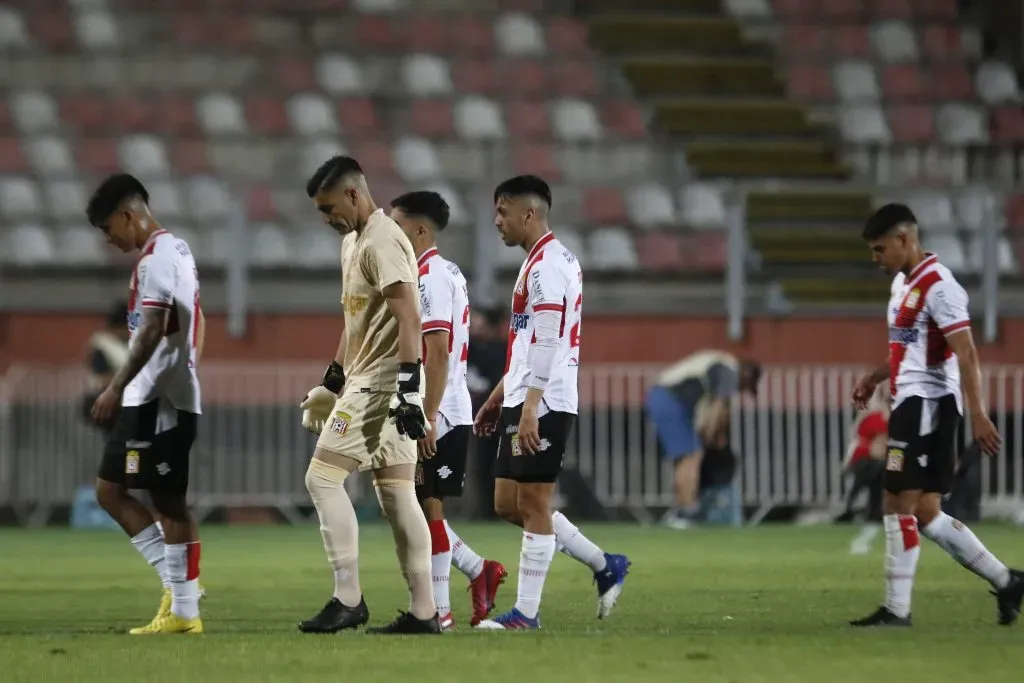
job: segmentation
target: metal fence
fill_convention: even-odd
[[[192,466],[191,500],[199,508],[259,506],[279,508],[288,518],[299,519],[297,508],[309,505],[303,479],[315,439],[299,427],[298,403],[323,370],[319,365],[306,363],[210,363],[202,368],[204,412]],[[778,505],[826,507],[841,505],[848,487],[841,468],[854,415],[848,399],[861,367],[767,367],[757,398],[739,399],[733,407],[732,442],[740,462],[737,480],[744,504],[765,510]],[[0,503],[42,520],[50,510],[70,503],[78,486],[91,485],[102,450],[103,435],[84,420],[83,401],[87,377],[79,367],[15,366],[0,381]],[[644,395],[660,367],[634,364],[585,366],[580,373],[580,416],[565,463],[583,473],[602,503],[644,514],[672,503],[671,465],[661,458],[653,429],[644,417]],[[990,511],[1024,504],[1024,366],[984,368],[984,384],[991,411],[1006,443],[1003,453],[983,463],[984,500]],[[357,477],[348,485],[355,500],[369,494],[365,477]]]

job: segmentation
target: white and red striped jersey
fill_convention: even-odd
[[[549,232],[533,246],[519,272],[513,295],[504,382],[504,407],[512,407],[524,404],[531,374],[528,358],[532,344],[536,341],[534,335],[534,314],[543,311],[556,311],[561,314],[560,337],[549,381],[544,391],[543,402],[549,410],[576,414],[578,410],[578,375],[582,310],[583,274],[577,257]]]
[[[471,425],[473,421],[471,398],[467,382],[470,311],[466,279],[458,266],[440,256],[436,247],[424,252],[418,259],[422,331],[424,335],[437,331],[447,331],[449,335],[449,364],[447,380],[439,411],[450,426]],[[425,360],[426,354],[424,346],[423,356]]]
[[[894,408],[908,397],[937,398],[952,394],[963,412],[958,361],[946,340],[947,335],[970,327],[967,294],[948,268],[939,263],[934,254],[926,254],[926,258],[913,269],[909,275],[897,274],[893,281],[888,309],[890,386]]]
[[[199,304],[199,280],[194,258],[187,243],[164,230],[158,230],[151,235],[143,247],[130,279],[128,311],[129,345],[134,344],[143,319],[143,308],[160,308],[170,311],[165,335],[151,358],[125,389],[122,400],[123,406],[137,406],[159,398],[172,405],[175,409],[198,414],[201,410],[200,389],[195,367]]]

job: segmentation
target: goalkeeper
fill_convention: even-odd
[[[303,426],[320,437],[304,480],[319,517],[324,546],[334,573],[335,592],[320,612],[298,626],[305,633],[331,633],[365,624],[370,616],[360,588],[358,565],[358,526],[353,506],[343,486],[344,479],[355,470],[372,470],[378,501],[393,530],[399,564],[410,591],[410,607],[391,624],[369,631],[388,634],[428,634],[441,633],[432,590],[430,533],[414,491],[414,478],[418,455],[417,442],[429,427],[422,407],[420,357],[421,340],[417,266],[412,247],[400,227],[375,205],[358,162],[340,155],[327,161],[307,183],[307,192],[327,225],[342,236],[341,258],[344,329],[334,362],[330,363],[320,386],[314,387],[301,404]]]
[[[691,526],[699,510],[698,496],[705,441],[719,433],[727,422],[730,401],[740,390],[755,394],[762,372],[761,366],[752,360],[739,360],[730,354],[718,351],[702,351],[690,355],[663,371],[646,396],[645,405],[647,416],[653,422],[665,457],[673,462],[676,505],[665,513],[663,523],[673,528],[682,529]]]

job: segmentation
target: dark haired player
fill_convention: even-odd
[[[419,444],[420,461],[416,473],[416,490],[428,522],[431,538],[434,597],[443,630],[454,627],[450,604],[450,569],[453,562],[470,580],[473,612],[470,623],[475,626],[493,611],[496,592],[507,576],[504,566],[497,562],[483,559],[459,538],[446,521],[443,506],[444,498],[461,496],[464,485],[466,460],[472,429],[472,406],[467,380],[470,310],[466,280],[458,266],[440,255],[437,246],[437,233],[447,227],[450,210],[444,198],[436,192],[420,191],[405,194],[391,201],[391,215],[409,239],[417,258],[426,386],[424,408],[431,428]],[[456,543],[462,543],[457,562],[452,551]]]
[[[1008,625],[1017,620],[1024,597],[1024,573],[1006,568],[981,542],[967,526],[941,510],[941,497],[949,492],[956,465],[958,436],[965,403],[975,440],[989,455],[999,452],[1002,440],[986,412],[982,398],[978,355],[971,332],[967,294],[949,270],[921,248],[916,217],[906,205],[888,203],[869,218],[861,235],[871,248],[873,261],[894,277],[887,312],[889,331],[889,363],[858,381],[852,397],[858,408],[864,408],[879,382],[889,380],[892,399],[884,477],[884,526],[886,542],[886,602],[868,617],[850,623],[855,626],[911,626],[911,592],[920,551],[919,530],[965,567],[990,583],[997,600],[999,624]]]
[[[304,480],[320,519],[323,543],[335,577],[334,595],[317,615],[298,626],[305,633],[327,633],[360,626],[370,618],[358,578],[358,522],[351,502],[343,486],[344,479],[355,470],[372,470],[379,503],[392,528],[399,563],[410,592],[410,607],[391,624],[370,632],[392,634],[430,634],[441,633],[432,590],[429,530],[414,490],[418,440],[429,430],[420,395],[420,358],[421,332],[416,261],[411,245],[397,224],[373,203],[361,166],[350,157],[336,156],[324,163],[307,182],[307,193],[326,224],[343,237],[341,246],[343,331],[335,359],[329,364],[321,385],[312,389],[301,405],[303,426],[320,437]]]
[[[491,434],[500,423],[500,444],[495,469],[495,510],[501,517],[523,528],[516,607],[479,625],[488,629],[535,629],[540,627],[539,610],[544,581],[556,548],[591,567],[598,590],[598,617],[607,616],[621,592],[630,564],[626,556],[607,554],[581,534],[563,514],[551,511],[554,489],[578,409],[578,377],[583,274],[576,256],[557,240],[548,227],[547,219],[552,197],[547,183],[535,176],[518,176],[501,183],[494,192],[495,224],[506,246],[523,248],[527,255],[514,287],[505,375],[476,415],[474,425],[479,434]]]
[[[148,192],[138,180],[124,173],[108,177],[90,198],[86,212],[90,223],[104,232],[109,243],[126,253],[140,252],[130,282],[128,309],[129,357],[93,404],[92,417],[103,425],[117,412],[105,449],[96,484],[97,501],[131,538],[131,542],[162,578],[166,591],[156,617],[146,626],[130,630],[130,634],[202,634],[198,588],[200,545],[196,526],[186,503],[190,451],[195,439],[200,405],[200,389],[195,367],[203,328],[198,275],[189,245],[162,229],[148,208]],[[150,511],[129,493],[129,489],[148,489],[154,508],[162,520],[163,534]]]

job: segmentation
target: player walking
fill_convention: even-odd
[[[439,193],[426,191],[404,194],[391,202],[391,218],[397,222],[412,244],[419,268],[419,289],[423,339],[423,353],[426,384],[424,407],[431,428],[419,444],[420,462],[416,471],[416,491],[430,528],[434,597],[442,630],[454,627],[449,594],[450,568],[453,563],[469,578],[473,607],[471,625],[476,625],[493,610],[496,592],[508,573],[500,563],[482,558],[460,539],[445,520],[443,502],[444,498],[461,496],[464,485],[466,460],[472,426],[472,405],[466,377],[469,339],[469,320],[470,310],[466,280],[458,266],[440,256],[436,243],[437,232],[446,228],[449,218],[449,206]],[[452,550],[458,543],[458,556]]]
[[[598,589],[598,617],[608,615],[620,593],[631,562],[623,555],[608,555],[590,541],[560,512],[551,513],[552,497],[578,407],[577,383],[582,303],[582,271],[576,256],[563,246],[548,229],[547,216],[551,206],[551,190],[541,178],[521,175],[503,182],[495,189],[496,225],[506,246],[518,246],[528,252],[513,292],[506,374],[478,412],[473,426],[481,434],[491,434],[500,422],[501,437],[495,471],[495,508],[499,515],[524,529],[519,568],[517,601],[513,609],[479,625],[484,629],[534,629],[540,627],[539,610],[543,585],[556,548],[591,567]]]
[[[1001,563],[964,524],[941,511],[941,497],[949,491],[955,467],[958,434],[965,402],[975,441],[989,454],[998,453],[1002,440],[983,406],[978,356],[971,333],[967,294],[949,270],[938,262],[935,255],[921,251],[916,218],[906,205],[890,204],[879,209],[867,222],[862,235],[871,247],[873,260],[894,276],[887,313],[889,329],[889,363],[859,381],[852,396],[858,408],[864,408],[879,382],[889,379],[893,399],[884,476],[884,525],[886,544],[886,602],[868,617],[850,622],[854,626],[911,626],[911,590],[920,551],[919,530],[966,568],[991,583],[997,601],[999,624],[1009,625],[1017,620],[1024,597],[1024,574]]]
[[[160,576],[165,588],[157,615],[149,625],[129,631],[135,635],[150,634],[203,633],[198,588],[200,546],[196,524],[185,501],[189,478],[189,458],[201,410],[199,384],[195,368],[203,329],[198,276],[190,246],[163,229],[149,211],[147,189],[131,175],[119,174],[106,178],[87,203],[88,222],[103,231],[110,243],[125,253],[140,252],[130,281],[128,315],[130,355],[92,406],[92,418],[104,425],[121,406],[108,437],[96,484],[97,501],[131,538],[131,542]],[[129,493],[129,489],[147,489],[162,521],[163,533],[149,510]]]
[[[324,163],[307,183],[307,192],[326,223],[341,235],[342,297],[345,324],[336,356],[326,371],[321,385],[312,389],[302,403],[302,426],[320,436],[304,480],[319,516],[323,541],[335,578],[334,595],[316,616],[299,624],[301,632],[328,633],[365,624],[370,617],[358,579],[358,522],[343,482],[352,471],[372,469],[379,503],[392,528],[399,562],[410,591],[410,607],[391,624],[369,632],[392,634],[422,634],[441,633],[432,591],[429,531],[414,490],[418,440],[429,432],[420,394],[420,321],[416,261],[410,244],[397,224],[373,203],[360,165],[350,157],[336,156]]]

